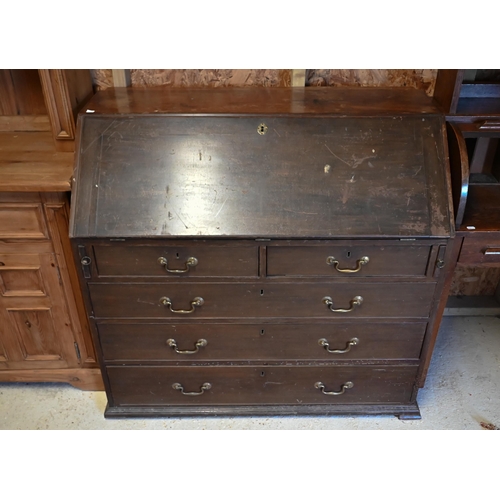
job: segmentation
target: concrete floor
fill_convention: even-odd
[[[448,316],[443,319],[425,388],[420,391],[418,399],[423,419],[416,421],[401,421],[392,416],[374,417],[346,417],[196,418],[104,419],[103,414],[106,403],[105,392],[84,392],[65,384],[6,383],[0,384],[0,429],[20,430],[43,429],[164,429],[187,430],[202,429],[227,430],[232,429],[311,430],[316,429],[331,430],[378,429],[392,430],[427,429],[445,430],[486,429],[494,430],[500,428],[500,317],[493,316],[465,317]]]

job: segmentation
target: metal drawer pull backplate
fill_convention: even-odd
[[[343,308],[336,309],[332,308],[333,304],[333,301],[331,297],[327,296],[322,299],[323,303],[328,306],[328,307],[332,312],[341,313],[345,313],[353,311],[356,306],[360,306],[363,302],[363,298],[360,296],[355,296],[350,302],[350,306],[352,306],[348,309],[341,309]]]
[[[488,256],[489,255],[500,255],[500,248],[487,248],[483,250],[484,254],[484,255]]]
[[[343,349],[331,349],[330,350],[328,341],[323,338],[318,340],[318,344],[323,347],[330,353],[341,354],[349,352],[351,349],[351,347],[359,344],[359,339],[357,338],[353,338],[349,341],[346,343],[346,347]]]
[[[183,386],[179,383],[174,383],[172,386],[173,389],[178,390],[184,395],[187,396],[197,396],[201,395],[206,391],[210,390],[213,386],[209,383],[206,383],[202,384],[200,388],[200,392],[184,392],[184,390]]]
[[[203,339],[199,339],[195,344],[195,349],[193,350],[179,350],[176,342],[175,339],[167,339],[166,344],[173,349],[176,353],[183,354],[193,354],[198,352],[200,347],[204,347],[208,344],[207,340]]]
[[[368,256],[364,256],[360,259],[357,260],[357,267],[353,269],[342,269],[337,266],[339,266],[339,262],[335,257],[331,256],[327,257],[326,262],[329,265],[333,265],[335,269],[339,272],[344,273],[355,273],[361,270],[361,267],[369,262],[369,258]]]
[[[201,297],[196,297],[190,302],[191,306],[191,310],[175,309],[172,308],[172,302],[170,298],[166,297],[160,298],[160,303],[165,306],[168,306],[172,313],[181,314],[189,314],[195,312],[195,307],[201,307],[204,303],[204,299]]]
[[[158,258],[158,263],[163,266],[167,272],[177,274],[188,273],[191,267],[195,267],[198,263],[198,259],[194,257],[189,257],[186,262],[185,264],[185,268],[183,269],[169,269],[168,266],[168,261],[165,257],[162,257]]]
[[[327,395],[336,396],[344,394],[347,389],[351,389],[354,385],[353,382],[349,381],[347,382],[341,386],[341,391],[339,392],[329,391],[331,392],[325,391],[325,385],[321,382],[317,382],[313,385],[316,389],[320,389],[323,394]]]

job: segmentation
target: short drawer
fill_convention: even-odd
[[[365,367],[317,367],[305,366],[283,367],[262,366],[226,367],[154,367],[150,366],[132,367],[113,366],[106,369],[110,382],[112,399],[115,406],[214,405],[281,404],[342,404],[365,403],[408,403],[412,396],[417,366]]]
[[[267,251],[267,275],[272,276],[292,276],[353,277],[409,276],[425,276],[432,246],[426,245],[410,245],[402,243],[385,245],[361,244],[350,245],[342,244],[335,244],[324,246],[306,246],[288,247],[268,246]]]
[[[117,245],[94,245],[94,255],[99,276],[133,276],[177,278],[218,277],[250,277],[258,275],[258,246],[233,246],[229,247],[204,245],[191,245],[167,246],[158,245],[146,246],[115,244]]]
[[[476,235],[466,236],[464,239],[458,262],[462,264],[473,265],[490,265],[495,266],[500,265],[500,234],[492,233],[488,233],[483,235]]]
[[[89,287],[95,318],[160,318],[179,319],[271,317],[328,318],[335,320],[370,317],[376,318],[393,317],[428,318],[435,288],[434,283],[352,283],[337,284],[325,283],[289,284],[208,284],[204,283],[142,284],[89,283]]]
[[[297,360],[418,360],[427,323],[389,323],[292,325],[226,324],[160,324],[100,323],[98,327],[101,347],[105,361],[195,361],[238,361],[242,360],[263,361]]]

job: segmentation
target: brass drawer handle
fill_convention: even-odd
[[[330,350],[328,341],[323,338],[318,340],[318,344],[323,347],[324,347],[326,351],[330,353],[341,354],[349,352],[351,349],[351,347],[359,344],[359,339],[357,338],[353,338],[349,341],[346,344],[346,348],[344,349],[331,349]]]
[[[172,386],[173,389],[178,390],[184,395],[187,396],[197,396],[201,395],[206,391],[210,390],[213,386],[209,383],[206,383],[202,384],[200,388],[200,392],[184,392],[184,390],[183,386],[179,383],[174,383]]]
[[[167,305],[172,313],[181,314],[189,314],[194,312],[196,306],[201,307],[204,303],[204,299],[201,297],[195,297],[191,302],[191,310],[176,309],[178,310],[172,308],[172,302],[170,298],[166,297],[160,298],[160,303],[166,307]]]
[[[194,257],[189,257],[186,262],[185,264],[185,268],[183,269],[169,269],[168,266],[168,261],[165,257],[161,257],[157,259],[160,265],[164,266],[166,271],[170,273],[177,274],[188,273],[191,267],[195,267],[198,263],[198,259]]]
[[[357,260],[357,267],[353,269],[342,269],[338,267],[339,265],[339,261],[332,256],[328,256],[325,262],[329,265],[333,265],[335,269],[339,272],[344,273],[355,273],[361,270],[361,267],[365,265],[369,262],[369,258],[368,256],[364,256],[360,259]]]
[[[332,308],[333,304],[333,301],[331,297],[326,296],[322,300],[323,303],[328,306],[328,307],[332,312],[341,313],[345,313],[353,311],[356,306],[360,306],[363,302],[363,298],[360,296],[355,296],[350,302],[350,308],[348,309],[341,309],[343,308],[336,309]]]
[[[198,352],[200,347],[204,347],[208,344],[207,340],[203,339],[199,339],[195,344],[195,349],[193,350],[179,350],[176,342],[175,339],[167,339],[166,344],[173,349],[176,353],[183,354],[193,354]]]
[[[320,389],[323,394],[327,395],[336,396],[344,394],[347,389],[351,389],[354,385],[353,382],[349,381],[347,382],[341,386],[341,391],[338,392],[330,391],[331,392],[325,391],[325,385],[321,382],[317,382],[313,385],[316,389]]]

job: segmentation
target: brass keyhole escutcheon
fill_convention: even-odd
[[[86,256],[81,259],[81,264],[85,266],[87,266],[91,264],[91,260],[90,257]]]
[[[263,123],[261,123],[258,127],[258,129],[257,130],[259,135],[265,135],[268,129],[268,127]]]

